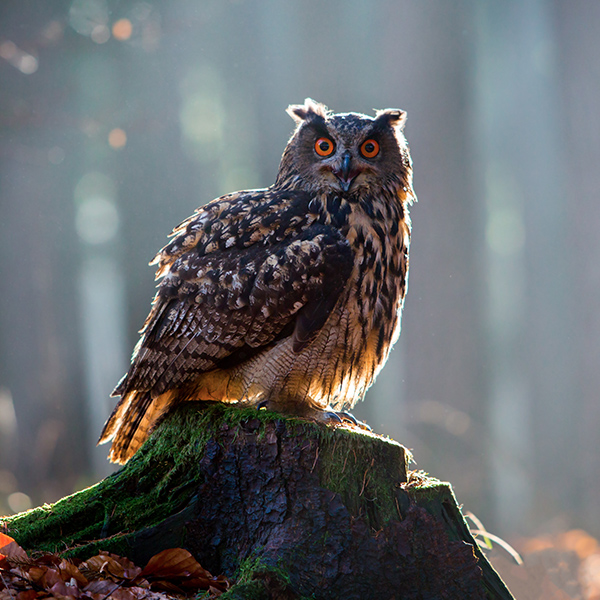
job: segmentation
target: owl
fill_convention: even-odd
[[[270,188],[233,192],[207,203],[173,230],[169,243],[154,258],[160,283],[127,372],[112,394],[121,398],[103,429],[99,443],[112,441],[109,459],[122,465],[136,452],[159,421],[176,405],[187,400],[206,400],[255,406],[325,421],[354,406],[372,384],[399,335],[402,310],[407,289],[410,233],[409,205],[416,199],[412,185],[412,163],[403,130],[406,112],[396,109],[379,110],[373,117],[355,113],[332,114],[324,105],[307,98],[303,105],[291,105],[287,110],[297,126],[283,153],[275,183]]]

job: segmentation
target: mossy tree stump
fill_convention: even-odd
[[[341,428],[333,428],[269,412],[223,406],[187,403],[172,414],[125,467],[94,486],[52,504],[0,520],[0,526],[27,550],[42,550],[86,558],[102,550],[115,552],[143,565],[153,555],[168,547],[185,547],[213,574],[225,573],[236,585],[221,598],[410,599],[415,598],[481,599],[513,598],[472,539],[449,484],[407,473],[408,453],[401,445],[378,436]]]

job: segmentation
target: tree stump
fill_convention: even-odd
[[[186,403],[172,413],[124,468],[95,485],[54,503],[0,520],[0,526],[27,550],[41,550],[86,558],[103,549],[128,557],[141,566],[161,549],[184,547],[212,574],[226,574],[235,584],[222,598],[249,599],[286,598],[343,599],[508,599],[513,597],[476,545],[460,512],[450,485],[406,470],[410,453],[396,442],[367,432],[331,427],[262,410],[237,408],[220,404]]]

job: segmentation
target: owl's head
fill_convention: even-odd
[[[312,192],[333,192],[349,198],[365,192],[372,193],[383,187],[395,194],[402,189],[411,190],[411,162],[407,142],[402,132],[407,114],[400,109],[388,109],[377,111],[375,117],[354,113],[333,114],[323,105],[307,97],[303,105],[290,105],[286,111],[298,124],[283,154],[276,183],[277,186],[301,189]]]

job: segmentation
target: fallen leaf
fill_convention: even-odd
[[[34,600],[38,597],[38,593],[34,590],[25,590],[27,591],[23,591],[19,592],[16,596],[16,600]]]
[[[102,551],[99,555],[92,557],[80,565],[79,569],[88,579],[100,576],[100,574],[107,575],[116,581],[124,579],[134,580],[143,570],[124,557],[120,557]]]
[[[213,576],[199,564],[189,551],[181,548],[174,548],[165,550],[152,557],[141,573],[145,577],[162,578],[200,576],[211,578]]]
[[[110,580],[104,579],[98,579],[91,581],[83,588],[83,592],[87,594],[101,594],[107,596],[111,594],[118,589],[119,589],[120,585]]]
[[[61,563],[62,558],[55,554],[44,554],[36,557],[36,563],[39,565],[43,565],[56,566]]]
[[[65,596],[69,595],[69,591],[64,581],[58,580],[48,591],[54,595]]]
[[[42,582],[48,570],[48,568],[44,566],[40,567],[34,565],[29,568],[27,572],[27,579],[35,583]],[[45,585],[42,583],[43,587]]]
[[[73,563],[70,560],[62,559],[58,566],[58,570],[61,576],[65,581],[73,579],[79,584],[83,586],[87,585],[88,581],[87,579]]]
[[[135,588],[120,588],[111,594],[111,600],[136,600],[140,597],[134,593]]]
[[[12,559],[23,560],[28,560],[28,556],[24,550],[16,543],[14,539],[7,535],[0,532],[0,554],[4,556],[10,560]]]
[[[155,591],[160,591],[169,592],[174,594],[185,595],[183,587],[171,581],[161,579],[159,580],[155,580],[151,582],[151,589]],[[201,588],[195,588],[198,589],[206,589],[206,586]],[[177,581],[180,583],[181,579]]]
[[[65,559],[55,554],[45,554],[33,559],[9,536],[2,534],[1,540],[3,552],[0,556],[0,568],[2,576],[0,580],[0,600],[44,600],[48,598],[61,598],[65,600],[161,600],[185,596],[198,590],[208,590],[211,598],[216,598],[229,588],[229,582],[225,576],[214,577],[198,563],[188,551],[180,548],[166,550],[154,556],[143,570],[127,558],[104,552],[85,561]]]

